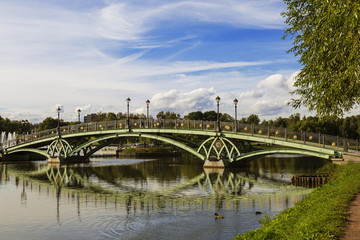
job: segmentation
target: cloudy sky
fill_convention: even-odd
[[[301,67],[293,55],[285,53],[291,46],[291,39],[282,40],[284,25],[280,13],[286,10],[281,0],[195,0],[182,1],[174,0],[20,0],[0,1],[0,116],[16,120],[27,119],[33,122],[38,122],[49,116],[56,117],[56,105],[63,106],[62,118],[69,121],[77,119],[76,108],[82,108],[82,114],[101,112],[126,112],[126,98],[131,97],[130,112],[144,113],[147,99],[151,100],[150,111],[153,115],[162,110],[175,112],[184,116],[187,112],[216,110],[215,96],[221,96],[220,111],[233,115],[234,110],[233,99],[238,98],[238,118],[257,113],[261,119],[274,119],[279,116],[287,116],[297,112],[309,114],[303,109],[295,110],[285,104],[289,101],[294,77]]]

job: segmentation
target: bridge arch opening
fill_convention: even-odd
[[[97,148],[94,149],[89,152],[88,151],[88,156],[90,156],[100,149],[109,145],[113,142],[112,139],[125,138],[135,137],[138,138],[142,137],[145,138],[157,140],[173,145],[182,149],[194,155],[204,161],[206,157],[190,147],[173,139],[157,135],[147,134],[131,133],[128,133],[124,134],[113,134],[100,137],[87,142],[81,145],[74,149],[73,150],[69,155],[69,157],[73,156],[80,151],[89,146],[95,143],[102,142],[100,141],[106,141]],[[110,140],[109,142],[105,140]]]

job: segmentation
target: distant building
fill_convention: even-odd
[[[89,115],[84,116],[84,123],[88,123],[96,120],[97,114],[93,113],[91,114],[87,114]]]

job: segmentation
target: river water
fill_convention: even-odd
[[[292,207],[312,190],[289,185],[291,176],[301,174],[311,174],[326,163],[324,160],[301,156],[271,156],[255,159],[242,168],[205,171],[202,167],[202,162],[187,155],[181,157],[141,159],[92,158],[88,164],[52,165],[42,161],[6,163],[0,164],[0,239],[53,239],[180,239],[232,239],[236,234],[260,227],[259,219],[265,215],[274,216],[283,210]],[[214,219],[214,212],[224,216],[224,219]]]

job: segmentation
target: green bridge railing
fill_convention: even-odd
[[[352,139],[319,133],[300,131],[295,131],[284,128],[272,127],[261,125],[247,124],[236,122],[221,122],[218,124],[217,121],[185,120],[171,119],[151,119],[147,120],[143,119],[133,119],[129,120],[120,120],[101,122],[97,122],[83,123],[75,125],[63,126],[59,129],[57,128],[41,131],[33,131],[30,133],[19,135],[7,146],[0,143],[0,147],[5,148],[41,139],[58,136],[59,134],[65,136],[68,134],[86,132],[91,132],[98,131],[103,132],[109,130],[134,129],[170,129],[208,131],[219,132],[218,125],[219,125],[221,132],[230,132],[240,134],[259,136],[266,138],[283,139],[283,140],[306,144],[315,144],[324,148],[339,149],[345,151],[359,152],[359,139]]]

